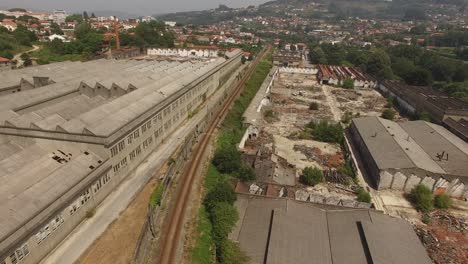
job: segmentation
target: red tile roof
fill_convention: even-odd
[[[4,62],[10,62],[10,60],[6,58],[2,57],[0,57],[0,62],[6,63]]]

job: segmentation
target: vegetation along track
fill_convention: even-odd
[[[201,141],[194,151],[192,158],[186,166],[185,172],[179,182],[183,186],[179,186],[176,195],[174,196],[176,200],[173,207],[170,210],[165,222],[169,223],[169,228],[163,231],[162,238],[159,244],[161,247],[157,264],[171,264],[176,263],[176,257],[179,246],[180,237],[184,224],[185,213],[189,200],[193,183],[194,183],[197,173],[204,164],[202,158],[212,138],[213,133],[220,123],[232,104],[243,89],[245,84],[255,70],[257,65],[272,47],[269,46],[261,52],[252,64],[247,73],[235,89],[235,90],[225,103],[217,115],[210,124]]]

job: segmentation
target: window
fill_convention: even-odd
[[[134,149],[130,154],[130,158],[131,162],[136,156],[136,153]]]
[[[120,169],[120,163],[119,163],[117,164],[113,167],[114,174],[115,173],[117,173]]]
[[[136,154],[137,155],[141,154],[141,149],[139,145],[135,150]]]
[[[117,146],[115,146],[111,148],[111,156],[113,157],[118,154],[118,151]]]
[[[120,163],[120,164],[122,168],[127,166],[127,158],[125,158],[127,157],[123,158],[121,162]]]
[[[132,144],[133,140],[133,134],[130,134],[127,139],[127,141],[129,145]]]
[[[133,134],[133,136],[135,139],[139,137],[140,133],[139,134],[139,129],[137,129]]]
[[[120,142],[119,141],[118,146],[119,152],[123,150],[124,150],[125,146],[125,141],[124,140]]]
[[[89,201],[91,197],[90,193],[90,189],[88,189],[82,193],[80,198],[81,202],[81,205],[83,205],[88,201]]]
[[[16,257],[16,256],[15,252],[14,252],[10,254],[10,260],[12,264],[16,264],[18,261]]]

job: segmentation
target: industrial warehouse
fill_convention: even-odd
[[[60,243],[118,184],[187,119],[195,113],[203,103],[216,94],[222,100],[237,80],[242,53],[239,49],[220,57],[201,60],[174,61],[124,60],[99,60],[87,62],[67,62],[3,72],[0,84],[0,175],[2,179],[0,211],[0,260],[7,264],[20,263],[37,263]]]
[[[423,121],[412,121],[399,123],[376,117],[354,118],[349,130],[354,144],[358,150],[369,178],[378,189],[394,189],[409,192],[418,184],[426,185],[429,189],[436,193],[446,193],[454,197],[468,198],[468,144],[441,126]]]
[[[264,263],[273,264],[293,263],[298,264],[306,263],[329,264],[395,263],[408,264],[427,264],[432,263],[410,224],[401,219],[394,218],[371,209],[358,209],[303,202],[280,198],[268,198],[250,195],[238,195],[236,206],[239,212],[240,220],[229,237],[239,243],[242,250],[251,258],[249,263],[256,264]]]

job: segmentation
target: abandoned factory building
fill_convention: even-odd
[[[399,123],[376,117],[354,118],[349,130],[353,143],[358,151],[369,178],[378,189],[395,189],[409,192],[418,184],[423,184],[436,193],[446,193],[454,197],[461,197],[468,198],[468,144],[443,127],[435,124],[423,121],[412,121]]]
[[[223,57],[201,60],[172,61],[122,60],[98,60],[87,62],[66,62],[2,72],[0,80],[0,177],[2,181],[0,191],[0,263],[8,264],[21,263],[37,263],[52,250],[86,217],[86,213],[94,208],[154,150],[186,120],[201,105],[209,102],[209,98],[222,98],[237,81],[242,52],[236,49]]]
[[[239,243],[240,247],[250,258],[250,264],[282,264],[286,263],[303,264],[347,264],[380,263],[418,264],[428,264],[432,263],[419,239],[410,224],[401,219],[391,217],[371,209],[359,209],[316,204],[308,202],[303,202],[282,198],[269,198],[247,195],[239,195],[236,204],[240,220],[230,235],[231,239]]]

